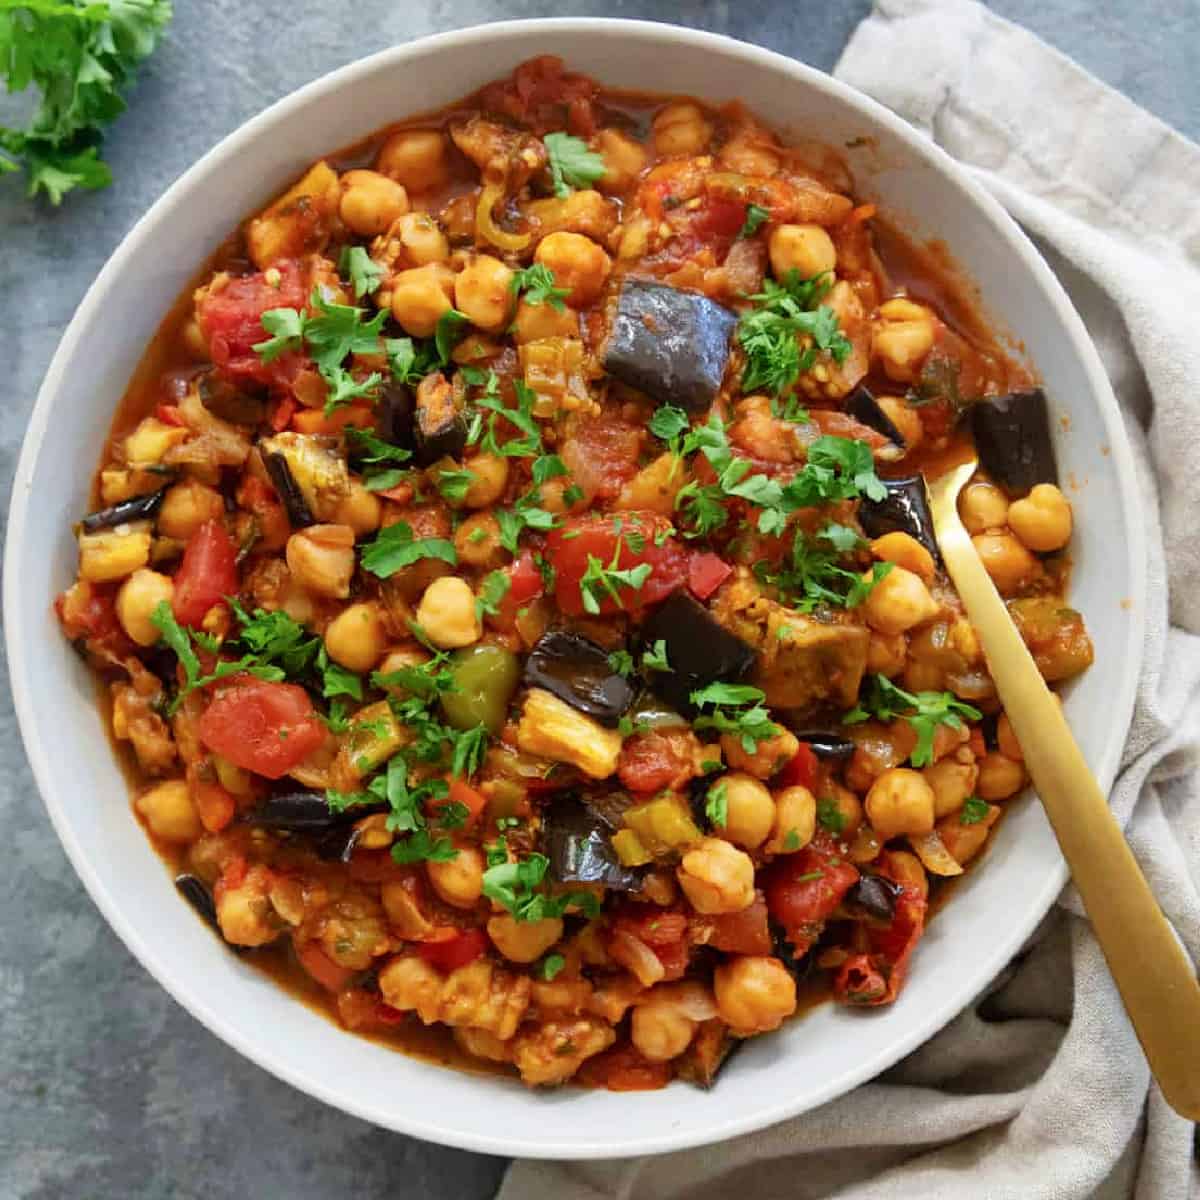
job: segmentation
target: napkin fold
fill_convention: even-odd
[[[1031,234],[1067,289],[1103,358],[1133,446],[1147,514],[1148,584],[1145,661],[1135,714],[1111,803],[1160,902],[1194,959],[1200,962],[1200,533],[1200,148],[1027,32],[969,0],[881,0],[852,37],[834,74],[900,113],[962,163]],[[923,1046],[873,1082],[802,1117],[716,1146],[657,1157],[573,1163],[514,1162],[496,1200],[715,1200],[741,1194],[751,1200],[964,1200],[1084,1200],[1187,1200],[1200,1195],[1194,1126],[1169,1110],[1153,1081],[1076,895],[1070,887],[1027,946],[983,997]]]

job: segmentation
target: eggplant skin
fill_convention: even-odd
[[[207,885],[197,876],[186,872],[177,876],[174,881],[177,891],[182,895],[197,914],[219,934],[221,933],[214,899]]]
[[[1059,476],[1051,431],[1047,400],[1041,387],[1030,390],[980,398],[971,405],[968,418],[979,461],[990,477],[1012,495],[1025,495],[1038,483],[1058,484]]]
[[[338,812],[331,811],[323,794],[313,792],[293,792],[272,795],[244,815],[243,819],[247,824],[287,832],[321,834],[340,827],[352,824],[372,812],[385,811],[386,805],[357,805]]]
[[[859,384],[845,401],[845,411],[861,423],[881,434],[898,447],[905,448],[907,444],[902,434],[888,415],[880,406],[874,394],[864,385]]]
[[[621,864],[612,847],[607,823],[575,796],[565,796],[555,800],[543,814],[542,838],[549,864],[548,871],[551,878],[562,883],[598,883],[613,891],[633,892],[642,890],[642,874]]]
[[[296,481],[285,455],[277,451],[262,453],[263,463],[286,509],[290,524],[294,527],[299,528],[314,524],[314,518],[302,491]]]
[[[865,497],[859,502],[858,519],[868,538],[877,538],[894,531],[904,532],[920,542],[931,554],[936,562],[942,563],[936,539],[925,479],[921,474],[909,477],[881,480],[888,494],[882,501],[875,501]]]
[[[579,711],[607,726],[614,727],[633,702],[635,692],[631,683],[611,668],[606,651],[586,637],[568,631],[558,630],[545,633],[533,647],[525,664],[524,679],[529,686],[542,688]]]
[[[80,522],[84,532],[92,533],[130,522],[147,519],[156,516],[162,505],[166,487],[156,491],[119,502],[109,507],[84,516]]]
[[[716,681],[738,682],[748,674],[755,662],[755,650],[723,627],[701,603],[683,589],[674,593],[655,610],[643,625],[643,640],[650,646],[660,639],[666,643],[666,656],[672,670],[654,673],[648,682],[654,690],[682,714],[694,715],[697,711],[691,700],[691,693]]]
[[[465,418],[456,405],[452,386],[440,375],[426,377],[417,389],[415,418],[416,462],[418,466],[428,466],[446,457],[460,459],[465,451],[468,431]]]
[[[626,278],[621,291],[603,362],[605,372],[661,403],[675,405],[692,414],[707,412],[719,391],[729,357],[730,342],[737,318],[733,313],[708,298],[656,282]]]
[[[847,894],[845,901],[847,907],[853,910],[859,910],[868,916],[884,922],[889,922],[894,918],[896,902],[903,889],[900,885],[878,874],[864,873]]]
[[[856,748],[855,741],[839,733],[820,730],[792,729],[796,737],[809,746],[818,757],[837,760],[846,759],[852,756]]]

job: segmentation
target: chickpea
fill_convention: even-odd
[[[139,568],[122,583],[115,600],[116,612],[121,625],[130,638],[140,646],[152,646],[163,636],[161,630],[152,622],[151,618],[159,604],[165,600],[169,605],[173,599],[174,585],[171,578],[146,568]]]
[[[717,160],[723,169],[741,175],[768,177],[778,174],[781,164],[778,149],[765,131],[752,125],[747,125],[733,134],[720,149]]]
[[[224,500],[216,489],[193,479],[188,479],[172,485],[166,492],[158,515],[158,530],[161,535],[186,541],[207,520],[220,520],[224,514]]]
[[[456,576],[443,576],[430,583],[423,594],[418,607],[416,619],[430,642],[440,649],[460,648],[477,642],[483,632],[476,611],[474,594],[466,581]]]
[[[561,310],[548,303],[532,304],[522,299],[518,305],[515,321],[515,340],[519,344],[556,337],[573,338],[580,338],[580,325],[578,313],[574,310],[564,306]]]
[[[358,538],[373,532],[379,528],[382,512],[382,504],[378,496],[366,488],[360,480],[352,479],[350,485],[350,490],[338,503],[334,513],[335,521],[352,529]]]
[[[714,972],[714,989],[719,1015],[737,1036],[745,1036],[774,1030],[796,1010],[796,988],[794,979],[778,959],[770,956],[737,956],[721,964]]]
[[[863,612],[868,625],[873,629],[883,634],[897,634],[904,633],[936,616],[941,609],[920,576],[901,566],[894,566],[890,572],[875,584],[863,605]]]
[[[601,155],[605,164],[605,174],[597,181],[596,186],[599,191],[607,193],[621,193],[631,188],[646,165],[647,155],[643,146],[616,129],[603,129],[596,134],[592,142],[593,149]]]
[[[977,479],[968,484],[959,497],[959,515],[969,533],[978,534],[995,529],[1002,529],[1007,525],[1009,502],[1003,491],[995,485],[985,480]]]
[[[439,897],[448,904],[460,908],[473,908],[482,895],[484,864],[483,855],[478,848],[470,846],[459,846],[454,858],[444,861],[429,861],[425,864],[429,882]]]
[[[1017,762],[1023,762],[1023,753],[1006,712],[1001,714],[997,723],[997,742],[999,751],[1007,758]]]
[[[972,541],[979,556],[1001,595],[1012,595],[1040,573],[1040,564],[1025,546],[1008,532],[991,532],[973,536]]]
[[[454,532],[454,545],[459,562],[472,567],[491,570],[500,564],[502,554],[499,525],[492,513],[474,513],[466,518]]]
[[[408,211],[409,204],[406,190],[400,183],[376,171],[357,169],[346,172],[341,178],[342,191],[339,210],[342,221],[352,232],[365,237],[374,237],[386,231],[397,219]]]
[[[312,593],[337,599],[348,598],[350,581],[355,570],[354,531],[349,525],[331,524],[311,526],[290,536],[285,551],[286,561],[294,581]]]
[[[769,853],[776,854],[791,853],[803,848],[810,843],[815,833],[816,821],[816,801],[811,791],[803,785],[793,785],[775,794],[775,820],[771,837],[764,848]]]
[[[767,243],[772,272],[780,281],[791,271],[795,269],[804,280],[834,270],[837,259],[835,247],[828,233],[817,224],[781,224],[772,229]]]
[[[1006,799],[1016,794],[1025,784],[1025,770],[1022,762],[1015,761],[998,752],[989,752],[979,761],[976,793],[982,800],[993,801]]]
[[[557,286],[568,290],[565,302],[574,309],[584,308],[597,299],[611,271],[611,258],[601,247],[583,235],[569,232],[558,232],[549,235],[540,241],[535,252],[535,261],[548,267],[554,274]]]
[[[856,834],[863,822],[863,805],[857,794],[849,788],[837,783],[829,783],[821,800],[822,805],[829,805],[835,815],[835,826],[841,837],[850,838]]]
[[[760,779],[768,779],[774,775],[794,757],[799,749],[799,741],[792,732],[780,726],[776,726],[776,734],[757,742],[753,753],[748,753],[743,746],[740,736],[729,734],[722,735],[720,741],[724,759],[733,770],[745,772]]]
[[[1069,502],[1056,485],[1043,483],[1034,486],[1028,496],[1012,503],[1008,511],[1008,526],[1028,549],[1043,554],[1061,549],[1069,541],[1072,531],[1072,510]]]
[[[865,801],[867,815],[873,828],[885,840],[903,834],[925,834],[931,832],[934,823],[935,801],[933,789],[919,772],[906,768],[892,768],[883,772],[871,786]]]
[[[882,561],[890,562],[915,574],[927,585],[932,584],[935,572],[934,559],[928,549],[909,534],[896,530],[873,540],[870,545],[873,554]]]
[[[188,318],[183,324],[180,335],[181,344],[189,356],[196,361],[203,362],[210,360],[210,352],[208,342],[195,317]]]
[[[479,254],[455,278],[455,306],[469,318],[478,328],[490,331],[499,331],[507,324],[514,300],[510,285],[514,276],[512,270],[498,259],[486,254]]]
[[[402,184],[411,192],[434,190],[446,182],[449,176],[446,139],[439,130],[403,130],[389,136],[379,151],[375,164],[378,171]]]
[[[952,757],[946,757],[923,768],[921,774],[933,792],[935,818],[939,819],[960,809],[967,798],[973,794],[979,774],[978,767],[973,763],[963,763]]]
[[[332,660],[351,671],[361,674],[371,670],[381,658],[386,647],[387,639],[381,612],[375,604],[360,602],[348,606],[333,619],[325,630],[324,642],[327,653]]]
[[[400,217],[391,235],[399,241],[406,261],[414,266],[420,266],[444,262],[449,258],[450,250],[448,239],[433,216],[425,212],[409,212]]]
[[[904,669],[907,651],[907,643],[904,634],[886,635],[872,630],[868,644],[867,661],[867,671],[891,678],[898,674]]]
[[[775,822],[775,804],[768,789],[761,781],[746,773],[732,772],[724,775],[715,787],[723,787],[726,803],[726,821],[720,832],[725,838],[748,849],[755,849],[767,838]]]
[[[391,310],[394,318],[410,335],[421,337],[428,337],[434,335],[439,318],[452,307],[451,296],[454,286],[454,275],[448,268],[435,263],[398,272],[391,281]]]
[[[899,298],[885,302],[879,309],[879,320],[874,329],[872,351],[881,362],[888,378],[900,382],[911,382],[915,380],[924,359],[932,347],[934,339],[933,315],[930,310],[907,299]]]
[[[487,921],[487,933],[496,947],[506,958],[519,963],[532,963],[563,937],[563,921],[559,918],[546,918],[535,921],[520,921],[506,913],[494,916]]]
[[[668,104],[656,114],[652,124],[652,129],[655,152],[661,157],[687,157],[703,154],[711,141],[713,127],[699,106],[689,100]]]
[[[506,487],[509,475],[509,462],[506,457],[489,453],[480,453],[467,460],[464,465],[471,471],[474,477],[468,486],[463,502],[466,507],[472,509],[480,509],[487,508],[500,498]]]
[[[741,911],[750,905],[754,898],[754,863],[747,854],[722,838],[707,837],[684,855],[676,873],[680,885],[695,911],[702,914],[716,914]]]
[[[707,989],[697,984],[658,984],[640,997],[631,1017],[631,1040],[644,1057],[654,1062],[666,1062],[686,1051],[700,1023],[688,1015],[689,1001],[693,999],[711,1002]]]
[[[258,946],[270,943],[278,937],[282,929],[282,923],[276,915],[268,897],[270,879],[264,867],[255,865],[237,887],[218,888],[215,900],[218,923],[225,940],[235,945]]]
[[[135,807],[144,818],[155,836],[165,841],[179,843],[190,843],[203,834],[203,828],[193,802],[187,782],[181,779],[160,782],[136,798]]]
[[[924,435],[923,424],[917,411],[906,401],[897,397],[884,396],[877,400],[878,405],[893,424],[903,438],[906,453],[912,451],[922,442]]]

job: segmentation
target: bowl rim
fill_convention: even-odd
[[[128,919],[93,868],[54,789],[50,755],[35,721],[27,680],[35,668],[36,636],[23,619],[16,569],[23,547],[35,466],[60,387],[89,318],[129,262],[169,216],[176,199],[223,162],[241,154],[278,123],[286,124],[295,108],[355,84],[362,77],[419,59],[432,50],[446,50],[501,38],[527,37],[535,49],[537,34],[653,38],[666,45],[679,44],[790,76],[798,84],[824,93],[890,132],[980,210],[1056,310],[1096,401],[1120,493],[1132,509],[1128,549],[1130,612],[1111,711],[1122,742],[1131,718],[1142,659],[1146,587],[1146,534],[1133,456],[1114,395],[1098,353],[1066,292],[1032,242],[995,198],[964,167],[886,107],[828,74],[780,53],[727,36],[661,22],[618,18],[566,17],[502,21],[425,36],[352,61],[282,96],[220,140],[170,185],[124,236],[85,294],[54,353],[33,407],[14,476],[4,562],[3,608],[13,701],[28,760],[50,819],[79,878],[109,924],[137,960],[185,1010],[250,1061],[307,1094],[335,1108],[397,1132],[480,1153],[541,1158],[587,1159],[612,1157],[612,1145],[581,1139],[548,1148],[527,1134],[480,1135],[455,1128],[452,1119],[431,1119],[417,1111],[399,1112],[329,1086],[318,1070],[308,1071],[278,1058],[229,1026],[218,1007],[178,984],[169,965]],[[656,1154],[718,1142],[772,1125],[829,1101],[878,1075],[940,1030],[987,987],[1041,921],[1069,878],[1061,860],[1035,895],[1026,899],[1024,917],[975,969],[956,979],[941,1003],[875,1057],[830,1076],[800,1099],[754,1110],[698,1132],[685,1130],[622,1142],[622,1156]],[[1119,758],[1119,742],[1105,756],[1096,774],[1106,792],[1112,785]]]

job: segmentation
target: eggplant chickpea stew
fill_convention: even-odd
[[[679,1078],[708,1087],[739,1040],[774,1030],[821,992],[848,1006],[889,1005],[903,986],[937,895],[979,855],[1026,771],[975,635],[939,562],[924,482],[974,452],[982,467],[961,498],[963,520],[1047,681],[1068,680],[1093,659],[1083,618],[1064,603],[1073,508],[1058,486],[1046,397],[921,250],[853,196],[850,176],[832,149],[784,143],[742,106],[616,93],[543,57],[444,112],[405,122],[310,169],[224,245],[155,338],[117,418],[99,471],[97,508],[78,524],[79,577],[56,601],[62,628],[101,678],[114,737],[137,780],[133,807],[187,899],[233,949],[352,1030],[449,1063],[517,1074],[527,1084],[647,1089]]]

